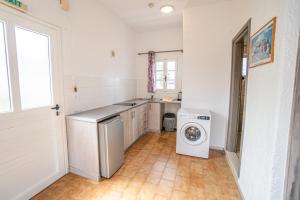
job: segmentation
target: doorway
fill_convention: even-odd
[[[286,200],[299,200],[300,198],[300,78],[300,39],[299,37],[298,48],[298,52],[295,81],[294,91],[294,95],[292,111],[292,117],[290,137],[290,151],[288,167],[287,187],[286,196]]]
[[[242,152],[243,137],[244,125],[245,107],[246,103],[246,95],[247,81],[248,69],[249,49],[251,21],[250,19],[233,39],[232,44],[232,58],[231,81],[230,104],[229,116],[228,121],[229,121],[228,128],[227,143],[226,148],[227,154],[232,166],[235,171],[237,176],[239,176],[239,172]]]
[[[0,123],[0,149],[1,177],[0,182],[1,188],[0,199],[29,199],[33,196],[65,174],[67,165],[65,140],[64,131],[64,116],[58,112],[59,106],[53,106],[58,104],[62,107],[63,98],[62,91],[62,71],[60,65],[60,29],[56,27],[22,14],[0,10]]]

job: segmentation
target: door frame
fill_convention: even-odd
[[[236,95],[239,94],[240,90],[239,83],[236,87],[237,80],[236,75],[241,73],[241,68],[236,67],[235,63],[236,63],[234,55],[236,51],[236,45],[241,38],[244,37],[245,33],[248,32],[248,44],[250,44],[251,28],[251,17],[232,40],[232,49],[231,72],[231,78],[230,93],[229,100],[230,104],[229,107],[227,136],[226,145],[225,149],[227,154],[227,158],[229,159],[231,164],[235,171],[237,177],[239,177],[240,171],[240,165],[242,157],[242,151],[244,131],[244,125],[242,130],[241,142],[240,153],[240,159],[234,152],[234,143],[229,140],[234,140],[236,144],[236,133],[238,125],[238,116],[233,120],[235,113],[239,108],[239,104],[235,103],[236,99]],[[247,95],[248,72],[249,70],[249,52],[248,54],[247,71],[247,75],[245,78],[245,98]],[[244,100],[244,104],[243,124],[244,124],[246,111],[246,97]]]
[[[58,117],[59,129],[59,133],[57,133],[58,141],[57,145],[62,145],[63,162],[62,165],[61,172],[57,179],[63,176],[69,172],[68,161],[67,141],[66,132],[65,111],[64,113],[65,103],[63,87],[64,88],[63,80],[64,76],[63,69],[63,62],[62,55],[63,51],[62,46],[63,45],[62,41],[62,37],[63,33],[62,28],[49,22],[45,21],[34,16],[29,14],[19,12],[1,5],[0,8],[0,14],[2,13],[4,19],[7,18],[13,17],[13,18],[20,19],[27,21],[28,23],[32,23],[40,25],[52,30],[55,32],[56,53],[56,62],[57,68],[56,72],[57,76],[56,84],[58,85],[56,93],[59,97],[59,104],[61,108],[60,113]],[[49,185],[37,185],[30,188],[23,193],[18,196],[20,198],[32,196],[39,192],[43,189]],[[9,113],[1,114],[0,118],[6,119],[13,118],[13,114],[20,114],[20,112]],[[27,111],[22,111],[25,113]],[[53,182],[57,180],[52,180]],[[51,184],[50,182],[46,184]],[[11,91],[12,93],[15,91]]]
[[[294,199],[290,199],[292,182],[294,180],[293,173],[296,169],[295,170],[296,167],[299,171],[299,166],[294,167],[293,164],[294,160],[293,159],[298,157],[299,160],[300,158],[300,152],[293,152],[293,144],[294,138],[298,133],[299,135],[299,128],[300,114],[299,116],[300,108],[298,107],[299,103],[296,102],[299,101],[300,91],[300,37],[299,35],[298,44],[298,49],[296,65],[295,78],[294,86],[293,99],[292,107],[291,120],[289,136],[288,152],[287,167],[287,171],[285,183],[285,199],[288,200],[292,200]]]

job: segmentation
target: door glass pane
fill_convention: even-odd
[[[8,67],[7,56],[6,45],[4,23],[0,22],[0,113],[12,112],[11,111],[11,104],[10,91],[10,87],[8,71]]]
[[[18,63],[19,77],[21,100],[22,109],[29,109],[52,105],[51,69],[49,37],[45,35],[40,34],[17,27],[15,29],[16,39],[17,59]]]

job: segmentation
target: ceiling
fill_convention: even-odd
[[[221,0],[100,0],[105,7],[109,9],[121,18],[125,22],[135,29],[137,31],[144,31],[148,30],[159,29],[169,27],[182,27],[182,13],[184,8],[188,7],[199,6],[205,4],[213,3],[217,1],[223,1]],[[173,5],[175,9],[173,13],[169,14],[164,14],[160,12],[160,7],[167,4]],[[150,3],[154,3],[154,7],[149,9],[148,5]]]

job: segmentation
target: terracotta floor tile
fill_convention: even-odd
[[[173,188],[175,184],[174,181],[167,180],[165,179],[161,179],[159,185],[163,185],[168,187],[172,187]]]
[[[168,197],[157,194],[156,194],[154,198],[154,200],[169,200],[169,198]]]
[[[158,184],[160,182],[162,174],[162,172],[156,171],[152,171],[148,176],[146,180],[147,183]]]
[[[169,159],[166,166],[168,168],[177,169],[178,163],[178,161],[174,159],[170,158]]]
[[[156,194],[158,194],[162,196],[164,196],[168,198],[171,197],[174,185],[175,184],[171,181],[166,180],[162,179],[158,185],[157,188]]]
[[[188,198],[188,193],[180,191],[174,190],[171,197],[172,200],[187,200]]]
[[[105,192],[104,196],[101,198],[104,200],[118,200],[120,199],[122,194],[119,192],[118,192],[111,190],[107,190],[109,191]]]
[[[149,174],[148,173],[138,172],[131,180],[134,182],[139,182],[144,183],[146,180]]]
[[[165,168],[165,170],[164,170],[162,178],[165,179],[173,181],[175,181],[176,175],[176,169],[169,168]]]
[[[157,171],[161,172],[164,171],[166,164],[166,162],[160,161],[156,161],[153,166],[152,169],[153,171]]]
[[[129,184],[127,188],[124,190],[122,195],[124,196],[122,197],[137,197],[138,194],[142,186],[142,184]]]
[[[146,183],[142,186],[142,187],[138,195],[137,194],[138,199],[153,199],[155,195],[157,190],[157,186],[156,184]]]
[[[176,134],[172,132],[165,132],[161,134],[146,134],[139,139],[133,146],[126,151],[124,164],[118,172],[110,179],[105,179],[100,182],[92,181],[70,173],[63,177],[33,198],[33,200],[112,200],[118,199],[127,200],[210,200],[241,200],[237,186],[225,159],[224,153],[217,151],[210,151],[210,159],[204,159],[176,154]]]
[[[174,189],[179,190],[177,191],[182,191],[187,192],[190,186],[190,180],[191,179],[180,176],[176,176],[175,181]]]

